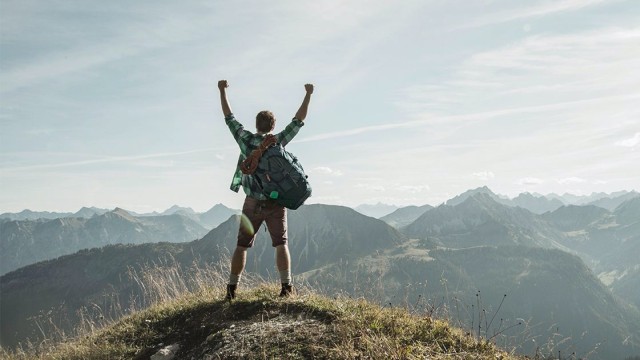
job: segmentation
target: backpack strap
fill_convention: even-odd
[[[249,175],[253,174],[256,170],[259,162],[264,152],[270,147],[276,144],[277,142],[276,136],[272,134],[267,134],[263,140],[259,147],[252,151],[250,155],[241,163],[240,168],[243,174]]]

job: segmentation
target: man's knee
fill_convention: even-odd
[[[275,251],[284,251],[288,250],[288,246],[286,242],[281,244],[275,245],[274,244],[274,248],[277,250]]]
[[[235,251],[238,252],[246,252],[249,248],[249,247],[237,245]]]

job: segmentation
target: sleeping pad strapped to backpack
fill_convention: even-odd
[[[254,150],[248,158],[242,164],[241,169],[243,173],[252,175],[261,189],[261,191],[267,198],[272,199],[281,206],[294,210],[300,207],[311,194],[312,190],[302,166],[294,155],[285,150],[284,147],[275,141],[275,136],[271,135],[267,135],[258,149]]]

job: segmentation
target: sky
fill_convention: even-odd
[[[229,189],[239,150],[224,122],[216,83],[221,79],[229,80],[228,97],[235,116],[250,130],[254,130],[256,113],[267,108],[277,116],[276,132],[286,127],[304,97],[304,83],[314,83],[315,89],[304,128],[286,148],[301,160],[314,190],[308,202],[353,206],[380,202],[397,205],[436,205],[468,189],[483,186],[512,197],[522,192],[586,194],[640,189],[640,5],[637,1],[599,0],[364,1],[358,0],[301,1],[186,1],[0,0],[0,212],[37,211],[76,211],[83,206],[120,207],[138,212],[162,211],[177,203],[203,212],[218,203],[240,209],[244,196]]]

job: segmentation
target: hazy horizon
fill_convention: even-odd
[[[0,1],[0,213],[25,210],[74,212],[84,206],[119,207],[142,213],[164,210],[175,204],[204,212],[217,203],[240,209],[244,196],[228,189],[239,151],[224,123],[216,86],[218,79],[229,80],[228,95],[235,115],[251,131],[256,112],[270,108],[277,116],[276,132],[285,127],[302,100],[305,82],[316,84],[305,126],[287,148],[299,157],[309,176],[314,193],[308,202],[354,206],[362,204],[436,205],[469,189],[487,186],[496,193],[513,197],[522,192],[587,195],[596,192],[638,191],[640,182],[640,49],[640,8],[632,1],[615,0],[510,2],[505,0],[461,4],[424,1],[390,2],[330,1],[307,4],[295,1],[234,3],[189,1],[163,4],[143,1],[120,4],[91,1]]]
[[[197,213],[203,213],[220,204],[229,208],[239,210],[232,205],[218,202],[204,208],[195,208],[187,204],[178,203],[170,205],[164,208],[158,208],[150,210],[139,210],[127,208],[118,205],[104,206],[99,206],[91,204],[86,204],[74,209],[32,209],[26,208],[13,211],[0,211],[0,213],[18,213],[25,210],[37,212],[47,212],[74,213],[84,208],[94,208],[112,210],[119,208],[141,214],[155,213],[161,213],[170,209],[175,206],[183,208],[190,208]],[[308,204],[340,205],[355,208],[359,206],[366,205],[374,206],[378,205],[395,206],[399,208],[407,206],[417,206],[430,205],[435,207],[445,203],[455,197],[465,192],[459,194],[455,194],[451,197],[436,203],[416,203],[400,205],[396,204],[379,202],[375,203],[341,204],[331,204],[316,202],[309,202]],[[547,197],[554,194],[560,196],[589,196],[602,193],[593,192],[589,194],[580,194],[564,193],[560,194],[550,193],[546,194],[532,193],[527,193],[536,196],[542,196]],[[493,189],[489,189],[500,197],[506,197],[509,199],[513,199],[519,195],[525,193],[519,193],[512,196],[493,191]],[[610,195],[620,192],[625,192],[630,193],[639,191],[634,189],[630,190],[623,189],[618,191],[611,192],[605,194]],[[478,189],[467,189],[466,191]]]

